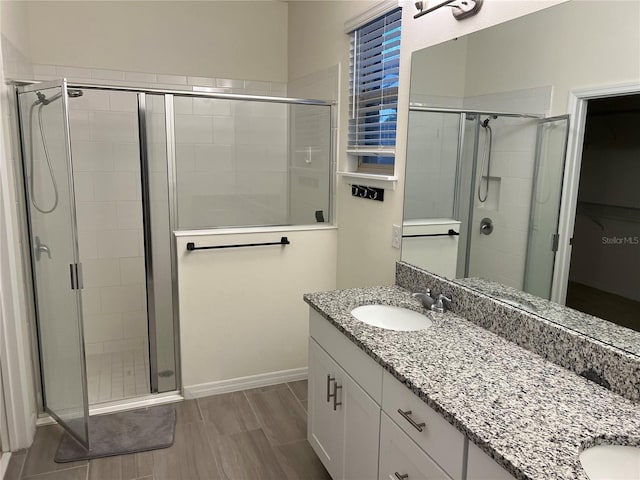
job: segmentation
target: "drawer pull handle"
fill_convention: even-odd
[[[342,405],[342,402],[338,402],[337,399],[337,392],[342,389],[342,386],[341,386],[336,383],[334,385],[334,391],[332,395],[333,397],[333,410],[336,411],[338,406]]]
[[[399,480],[405,480],[409,478],[409,475],[407,474],[399,474],[398,472],[394,472],[395,477]]]
[[[326,393],[327,397],[326,401],[329,402],[332,396],[330,393],[330,390],[331,382],[335,381],[335,378],[330,376],[331,375],[327,375],[327,384]]]
[[[411,410],[404,411],[401,409],[397,409],[398,413],[411,424],[414,428],[420,432],[422,432],[424,427],[427,425],[423,422],[419,423],[417,423],[409,416],[413,413],[412,412]]]

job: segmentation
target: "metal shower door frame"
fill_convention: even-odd
[[[146,289],[147,319],[149,348],[150,394],[162,393],[159,384],[158,349],[157,336],[158,328],[155,307],[154,267],[153,256],[152,225],[149,160],[147,130],[147,92],[141,90],[137,95],[137,105],[142,198]],[[174,120],[173,94],[149,93],[155,96],[162,96],[164,104],[167,176],[168,200],[168,220],[171,236],[169,240],[170,248],[170,259],[172,303],[174,361],[174,370],[175,386],[171,391],[181,391],[179,336],[179,314],[177,272],[177,255],[173,233],[177,227],[177,205]]]
[[[525,262],[525,277],[523,280],[523,290],[526,291],[526,274],[529,270],[530,266],[529,250],[531,242],[531,237],[534,227],[534,221],[536,193],[536,189],[541,171],[542,141],[543,136],[542,131],[544,125],[564,120],[567,122],[567,129],[562,147],[564,151],[563,160],[564,164],[562,170],[563,177],[560,182],[560,197],[558,204],[557,218],[555,228],[555,233],[552,242],[551,250],[554,252],[547,298],[551,301],[554,283],[556,276],[559,235],[562,205],[561,202],[568,148],[569,132],[571,127],[570,114],[556,116],[538,119],[536,138],[536,144],[534,174],[532,181],[531,203],[529,221]]]
[[[31,225],[31,216],[28,200],[29,191],[24,152],[24,134],[21,123],[19,120],[20,136],[22,148],[22,164],[25,198],[25,206],[29,239],[31,275],[34,297],[34,306],[36,319],[38,340],[38,352],[43,409],[61,425],[75,440],[88,449],[90,448],[88,387],[82,306],[82,282],[80,281],[76,289],[76,301],[80,356],[81,381],[83,397],[84,431],[87,440],[85,441],[81,438],[53,411],[47,405],[46,387],[42,367],[41,339],[40,335],[38,297],[35,266],[33,262],[33,251]],[[63,122],[65,153],[68,177],[72,244],[73,258],[75,264],[80,265],[76,204],[73,174],[70,127],[69,123],[68,84],[67,80],[63,79],[17,86],[16,91],[18,98],[20,94],[51,88],[61,88],[61,100],[63,107]],[[19,117],[23,114],[18,100],[17,105]]]

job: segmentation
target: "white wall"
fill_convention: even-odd
[[[33,63],[185,75],[271,81],[285,81],[287,77],[287,4],[283,2],[247,1],[222,1],[208,2],[186,1],[129,1],[125,2],[95,1],[82,2],[34,1],[28,2],[29,38]]]
[[[186,395],[200,395],[214,392],[226,380],[292,370],[304,372],[307,364],[308,307],[302,300],[302,295],[308,292],[335,289],[336,243],[336,228],[304,230],[272,227],[267,233],[253,233],[249,230],[224,230],[211,235],[180,236],[177,241],[181,328],[180,334],[183,383]],[[186,242],[195,242],[198,246],[279,241],[281,236],[287,236],[291,245],[186,252]]]
[[[466,95],[475,95],[553,85],[553,91],[551,115],[567,114],[568,93],[571,89],[637,80],[640,75],[640,3],[625,1],[588,1],[574,0],[528,18],[506,23],[498,28],[479,32],[469,46],[468,71],[482,71],[484,75],[475,75],[472,81],[467,82]],[[624,45],[623,51],[619,51],[620,45]]]
[[[17,207],[22,202],[20,190],[15,182],[19,156],[13,110],[13,91],[4,83],[8,74],[30,74],[29,45],[26,36],[26,5],[0,2],[1,55],[0,86],[0,120],[1,124],[0,139],[0,305],[2,311],[0,357],[2,372],[2,387],[6,407],[11,450],[29,447],[35,433],[36,407],[36,390],[33,377],[30,343],[34,319],[33,310],[27,302],[28,292],[25,287],[25,265],[22,261],[21,254],[24,248],[24,231]]]

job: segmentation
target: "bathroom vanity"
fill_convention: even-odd
[[[633,402],[575,374],[451,312],[440,314],[426,311],[402,286],[387,286],[309,294],[304,296],[310,308],[308,439],[333,479],[377,479],[381,480],[448,479],[460,480],[489,479],[588,479],[580,464],[579,454],[582,449],[600,443],[638,445],[640,438],[640,407]],[[349,312],[360,305],[393,305],[421,312],[431,317],[432,325],[424,331],[396,331],[374,327],[356,319]]]

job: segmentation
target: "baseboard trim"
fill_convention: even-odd
[[[185,399],[198,398],[213,395],[238,391],[267,386],[288,382],[303,380],[308,377],[308,367],[272,372],[218,381],[199,384],[188,386],[184,386],[183,391]]]

